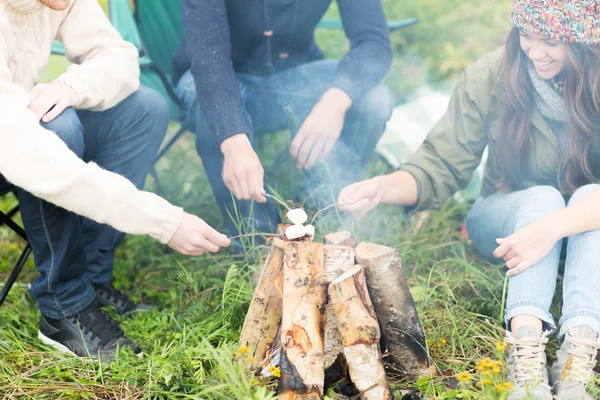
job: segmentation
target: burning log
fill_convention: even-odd
[[[254,358],[250,366],[253,371],[263,366],[268,354],[276,342],[282,314],[283,258],[283,250],[273,243],[258,283],[241,332],[240,345],[249,347],[249,354]]]
[[[347,376],[347,368],[342,345],[332,304],[329,301],[326,307],[326,317],[324,337],[325,365],[325,380],[326,386],[330,383],[334,383]],[[336,246],[325,244],[325,271],[329,284],[355,265],[355,252],[353,248],[340,246]]]
[[[380,331],[378,320],[369,297],[363,269],[360,265],[353,267],[339,277],[330,284],[329,291],[330,298],[333,304],[345,355],[347,360],[350,376],[356,387],[361,393],[359,397],[363,400],[387,400],[394,399],[383,365],[379,348]]]
[[[350,247],[352,248],[356,248],[356,242],[352,236],[350,232],[346,231],[337,232],[331,233],[324,235],[324,240],[325,244]]]
[[[356,250],[356,257],[359,263],[364,266],[367,280],[367,287],[377,315],[381,324],[390,359],[395,365],[403,370],[406,375],[412,379],[430,374],[424,336],[415,305],[402,271],[402,263],[400,254],[394,248],[368,243],[360,243]]]
[[[279,382],[278,391],[279,399],[323,399],[324,386],[324,353],[323,334],[325,319],[324,313],[326,298],[327,283],[324,268],[323,245],[318,243],[308,242],[289,242],[285,244],[284,256],[283,307],[281,325],[281,352],[280,365],[281,377]]]

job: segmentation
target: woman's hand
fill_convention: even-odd
[[[374,178],[349,185],[341,191],[338,199],[338,203],[341,204],[340,209],[343,211],[348,213],[357,219],[361,219],[381,202],[381,189],[377,178]]]
[[[536,264],[546,256],[561,237],[557,234],[557,230],[544,219],[542,219],[529,224],[513,233],[505,238],[495,239],[499,245],[492,254],[496,257],[504,259],[508,268],[507,275],[514,276],[522,272],[528,268]]]
[[[201,219],[188,213],[184,213],[178,228],[168,244],[173,249],[185,255],[201,255],[207,252],[215,252],[219,251],[220,247],[226,247],[230,245],[230,241],[227,236],[218,232]]]
[[[78,103],[79,99],[77,93],[66,83],[57,81],[49,84],[38,84],[29,91],[30,101],[28,107],[31,111],[35,113],[38,120],[45,122],[50,122],[63,112],[66,108],[74,106]]]

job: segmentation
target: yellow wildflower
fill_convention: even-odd
[[[507,389],[512,389],[512,383],[510,382],[506,382],[502,384],[504,385],[503,386]]]
[[[461,373],[455,378],[460,382],[469,381],[473,378],[471,376],[467,371]]]
[[[498,351],[504,351],[507,346],[507,343],[505,342],[496,342],[496,347]]]
[[[495,387],[498,391],[502,392],[506,390],[506,387],[502,385],[498,384],[496,384]]]
[[[484,373],[483,374],[487,376],[491,375],[491,371],[490,370],[486,370],[482,372]]]
[[[254,357],[253,356],[249,356],[248,359],[251,363],[252,362],[254,361]]]
[[[246,346],[241,346],[238,350],[238,352],[243,353],[250,351],[248,350],[250,349]]]
[[[492,383],[492,380],[490,379],[484,379],[480,381],[481,385],[488,385]]]
[[[499,367],[495,367],[491,370],[495,373],[496,373],[496,374],[501,372],[501,369]]]

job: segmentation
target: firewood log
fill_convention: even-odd
[[[324,235],[324,242],[325,244],[350,247],[352,248],[356,248],[356,242],[349,231],[341,231],[339,232],[335,232]]]
[[[324,267],[323,244],[308,242],[289,242],[285,244],[284,259],[283,306],[281,328],[281,352],[280,365],[281,377],[279,381],[278,394],[280,399],[322,399],[324,388],[324,349],[323,338],[325,318],[325,308],[327,284]]]
[[[364,267],[370,296],[383,331],[383,336],[389,355],[389,359],[411,379],[429,375],[430,372],[424,336],[415,305],[404,276],[400,254],[395,249],[380,245],[368,243],[361,243],[357,246],[356,253],[357,261]]]
[[[283,261],[283,250],[273,244],[264,266],[243,326],[239,345],[249,347],[249,355],[254,358],[250,365],[251,369],[255,371],[265,364],[265,359],[277,339],[278,329],[281,321],[282,311]]]
[[[362,266],[358,265],[353,267],[330,284],[329,291],[330,298],[334,308],[345,355],[347,360],[350,377],[360,393],[360,398],[364,400],[388,400],[394,398],[383,365],[379,348],[380,332],[379,324],[368,291]]]
[[[343,353],[343,349],[332,304],[329,301],[326,306],[326,317],[324,338],[325,360],[326,387],[344,378],[347,374],[346,362]],[[328,245],[326,244],[324,248],[325,254],[325,271],[329,284],[349,269],[353,267],[355,263],[355,252],[353,248],[348,247]]]

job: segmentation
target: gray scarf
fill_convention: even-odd
[[[558,138],[561,149],[565,149],[566,139],[566,123],[567,117],[562,96],[558,94],[553,85],[550,81],[545,80],[538,75],[532,62],[528,62],[528,73],[535,90],[534,97],[536,106],[550,126],[553,132]]]

